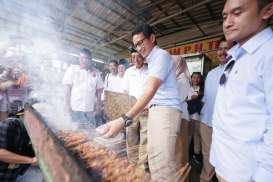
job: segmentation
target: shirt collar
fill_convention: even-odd
[[[153,56],[156,52],[159,47],[157,45],[153,47],[153,48],[147,57],[147,60],[146,58],[147,62],[150,62]]]
[[[223,69],[225,67],[226,63],[224,64],[219,64],[219,68]]]
[[[242,54],[246,52],[250,54],[251,54],[255,51],[268,40],[271,38],[272,38],[273,34],[272,29],[269,27],[265,29],[258,33],[249,40],[244,44],[242,46],[239,44],[238,43],[234,46],[228,51],[228,55],[230,55],[236,60],[238,60]]]
[[[239,44],[237,44],[232,47],[232,48],[228,50],[227,54],[230,56],[232,56],[233,59],[237,60],[241,51],[242,51],[241,46],[240,48]],[[229,59],[228,63],[230,61]]]
[[[272,37],[273,35],[272,29],[269,27],[265,29],[258,33],[244,44],[242,46],[243,49],[250,54],[251,54],[255,51],[262,45]]]

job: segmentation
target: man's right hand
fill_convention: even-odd
[[[101,126],[96,129],[98,133],[102,135],[106,138],[114,137],[115,136],[121,131],[125,124],[123,119],[121,118],[120,118],[110,121],[107,123]]]

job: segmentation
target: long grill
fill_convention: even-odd
[[[148,181],[145,177],[145,172],[137,167],[129,164],[127,160],[119,158],[116,154],[104,147],[96,144],[89,140],[87,136],[83,133],[72,131],[55,131],[49,127],[45,120],[36,110],[29,106],[25,111],[25,125],[30,136],[36,155],[39,160],[39,164],[47,181],[51,182],[76,182],[99,181],[123,181]]]

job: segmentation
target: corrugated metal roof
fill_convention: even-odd
[[[46,36],[58,38],[59,42],[63,47],[77,49],[84,47],[90,48],[95,52],[96,56],[106,60],[117,56],[124,52],[131,43],[130,33],[136,25],[142,22],[147,22],[153,24],[161,45],[164,47],[193,39],[200,38],[217,34],[222,32],[221,26],[222,20],[221,12],[224,5],[224,0],[122,0],[28,0],[2,0],[0,3],[0,30],[7,30],[14,33],[19,33],[30,38],[39,32]]]

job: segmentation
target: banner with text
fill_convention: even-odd
[[[203,53],[207,55],[214,65],[219,63],[217,58],[216,51],[218,47],[220,39],[220,37],[218,37],[216,38],[208,39],[192,43],[188,44],[186,44],[171,48],[167,49],[172,55],[179,55],[193,53]]]

